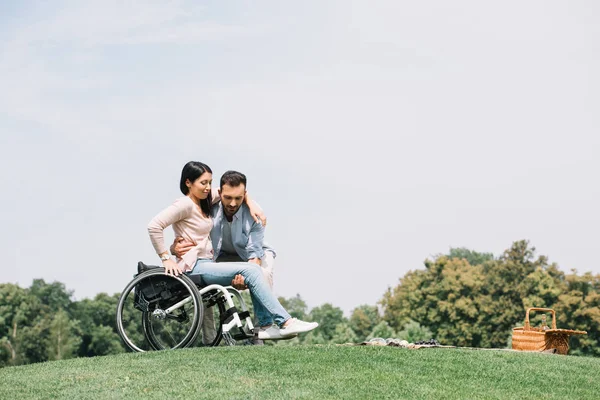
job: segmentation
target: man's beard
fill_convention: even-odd
[[[231,211],[227,208],[224,209],[225,213],[227,217],[232,217],[236,214],[240,207],[237,207],[235,210]]]

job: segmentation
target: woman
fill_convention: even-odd
[[[306,322],[291,317],[273,294],[260,269],[254,264],[242,262],[214,263],[213,258],[213,251],[210,234],[213,224],[210,214],[211,205],[218,201],[218,195],[211,193],[212,170],[203,163],[191,161],[183,167],[180,183],[180,189],[184,196],[178,199],[170,206],[154,217],[148,226],[151,241],[164,266],[166,273],[175,276],[185,272],[194,282],[207,285],[216,284],[228,286],[237,274],[242,275],[245,283],[249,288],[254,302],[258,302],[272,314],[275,325],[259,330],[259,339],[270,339],[285,338],[315,329],[319,324]],[[185,238],[196,245],[185,254],[176,262],[171,259],[164,242],[163,230],[171,224],[176,236]],[[254,203],[246,197],[246,201],[253,215],[258,214]]]

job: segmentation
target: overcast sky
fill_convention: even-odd
[[[158,263],[145,228],[152,217],[179,196],[180,169],[190,159],[211,165],[216,181],[226,169],[240,170],[249,176],[248,189],[269,215],[268,240],[278,252],[274,291],[287,298],[299,292],[311,308],[329,301],[347,312],[361,304],[373,304],[409,270],[423,268],[423,260],[458,246],[498,255],[517,240],[525,239],[564,270],[600,272],[598,257],[600,187],[598,176],[600,169],[600,3],[593,1],[314,1],[0,1],[0,219],[1,281],[29,286],[33,278],[63,282],[80,299],[100,292],[119,293],[134,274],[137,261]]]

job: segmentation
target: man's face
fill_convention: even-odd
[[[241,184],[235,187],[229,186],[228,184],[224,184],[222,188],[219,191],[220,196],[223,207],[226,215],[230,217],[234,215],[239,209],[244,201],[246,191],[245,189],[245,185]]]

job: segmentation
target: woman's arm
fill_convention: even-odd
[[[267,224],[267,218],[262,209],[250,196],[247,191],[244,200],[247,206],[249,207],[250,213],[255,222],[261,222],[264,228]]]
[[[148,225],[148,231],[152,244],[163,263],[168,274],[172,272],[177,276],[181,271],[175,262],[170,259],[168,250],[165,245],[164,240],[164,229],[169,226],[190,216],[193,211],[193,204],[190,198],[185,197],[178,200],[155,216]]]
[[[211,202],[211,206],[219,202],[220,200],[220,196],[218,190],[219,189],[211,188],[211,193],[212,197]]]

